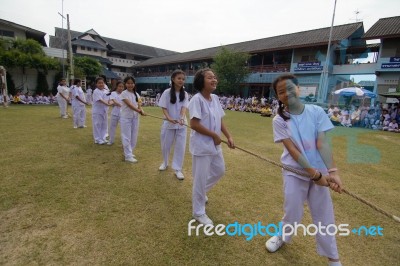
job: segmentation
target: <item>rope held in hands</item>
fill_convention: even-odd
[[[295,169],[272,160],[261,156],[245,149],[239,147],[235,145],[235,148],[246,153],[258,158],[271,164],[289,171],[300,175],[303,176],[311,178],[309,174],[304,172],[297,169]],[[346,189],[342,188],[342,192],[352,197],[370,207],[376,211],[400,223],[400,217],[398,217],[389,213],[370,202],[362,198]],[[167,120],[166,119],[161,117],[155,116],[148,114],[145,115],[147,116],[163,120]],[[228,144],[228,142],[224,140],[221,140],[223,143]],[[190,126],[185,124],[182,124],[185,126],[189,128],[190,128]]]

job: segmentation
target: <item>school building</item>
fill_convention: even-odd
[[[103,74],[109,79],[122,79],[129,75],[133,75],[132,71],[132,67],[140,62],[151,58],[171,55],[178,53],[176,52],[167,50],[135,43],[119,40],[102,36],[92,29],[85,32],[70,31],[71,37],[72,51],[75,56],[86,56],[91,57],[99,61],[103,67]],[[67,50],[68,40],[68,30],[55,27],[55,36],[49,36],[49,46],[54,49]]]
[[[271,84],[276,77],[285,73],[293,73],[298,77],[303,97],[313,94],[319,102],[325,102],[329,100],[332,91],[348,86],[351,75],[377,75],[374,85],[367,88],[379,93],[385,92],[390,88],[398,86],[400,74],[400,17],[382,18],[365,33],[362,22],[340,25],[333,27],[329,57],[330,64],[326,70],[328,77],[327,86],[323,86],[325,76],[323,72],[327,56],[330,27],[317,29],[227,45],[225,47],[234,51],[250,53],[251,57],[247,63],[251,73],[241,86],[241,96],[259,95],[270,96],[271,90]],[[192,91],[193,76],[196,70],[205,66],[210,66],[221,47],[214,47],[205,49],[152,58],[139,63],[133,67],[135,76],[140,89],[149,89],[162,90],[168,87],[170,75],[174,69],[181,69],[186,72],[187,78],[186,86],[188,91]],[[377,40],[369,45],[366,40]]]

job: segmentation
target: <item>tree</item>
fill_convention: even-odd
[[[238,94],[239,90],[240,83],[247,77],[249,73],[249,69],[246,65],[246,61],[250,58],[250,54],[239,52],[235,52],[223,46],[220,51],[216,55],[214,58],[214,62],[210,67],[216,72],[218,79],[218,90],[224,93],[229,94]]]
[[[27,40],[20,40],[4,41],[4,40],[0,42],[0,65],[3,65],[8,68],[22,67],[24,72],[25,68],[30,68],[35,69],[40,72],[47,74],[48,70],[54,70],[59,68],[59,64],[58,60],[51,58],[46,56],[41,46],[38,42],[34,40],[29,39]]]
[[[96,60],[92,58],[84,56],[85,57],[74,57],[74,64],[75,76],[80,77],[78,76],[83,77],[85,76],[90,77],[99,75],[101,73],[102,67],[100,63]]]

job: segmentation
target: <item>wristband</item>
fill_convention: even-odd
[[[322,178],[322,174],[323,173],[319,172],[319,177],[317,178],[312,178],[312,181],[317,182]]]

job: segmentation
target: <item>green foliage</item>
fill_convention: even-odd
[[[28,40],[18,40],[14,41],[13,45],[14,49],[18,50],[25,54],[38,55],[45,56],[45,54],[43,50],[41,45],[36,41],[31,39],[26,39]]]
[[[88,57],[84,56],[86,57],[74,57],[75,76],[83,78],[84,76],[89,77],[98,76],[101,72],[101,64],[96,60],[92,58]]]
[[[63,75],[62,71],[58,72],[57,72],[55,76],[54,81],[51,92],[54,95],[56,95],[58,91],[57,92],[57,88],[61,79],[62,77],[63,79]]]
[[[39,72],[37,76],[37,81],[36,94],[40,95],[42,93],[47,96],[49,93],[49,87],[47,81],[45,73]]]
[[[22,40],[8,41],[2,40],[0,43],[0,65],[3,65],[7,68],[12,68],[16,67],[29,68],[35,69],[42,72],[46,74],[50,70],[54,70],[59,68],[59,62],[55,59],[46,56],[41,46],[38,42],[34,40],[29,39],[27,40]]]
[[[210,66],[216,73],[218,77],[218,87],[219,91],[228,94],[238,94],[239,90],[240,83],[247,77],[249,73],[249,69],[246,65],[246,61],[250,58],[250,54],[239,52],[235,52],[223,46],[222,48],[217,54],[214,58],[214,63]]]

